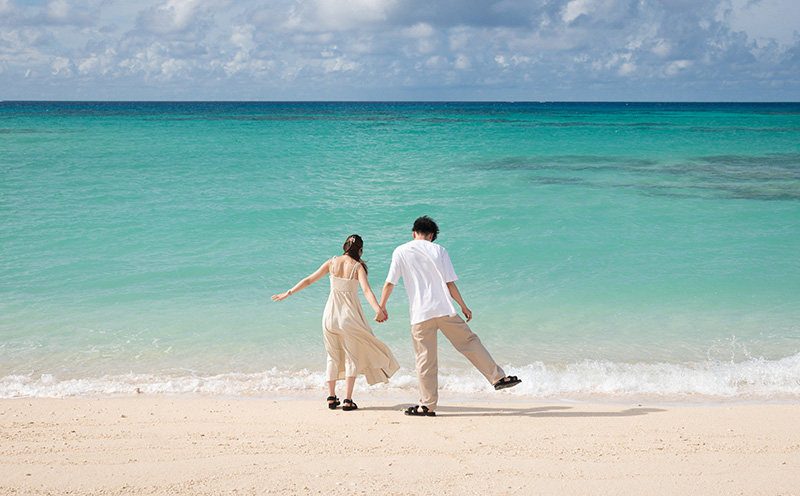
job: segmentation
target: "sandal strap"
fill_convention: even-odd
[[[437,414],[433,411],[432,411],[427,407],[423,405],[417,405],[409,407],[405,410],[405,415],[420,416],[434,416]]]

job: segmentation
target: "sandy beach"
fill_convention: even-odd
[[[0,495],[329,494],[529,495],[533,494],[800,495],[800,405],[637,406],[529,403],[442,403],[437,418],[410,418],[399,412],[406,404],[361,398],[358,412],[329,411],[323,401],[139,397],[114,399],[20,399],[0,401]]]

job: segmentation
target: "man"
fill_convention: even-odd
[[[420,394],[420,404],[409,408],[403,413],[414,416],[434,416],[438,400],[438,369],[437,334],[440,329],[456,349],[466,357],[498,390],[519,384],[521,380],[514,376],[507,377],[463,319],[457,314],[452,299],[458,303],[468,322],[472,319],[472,313],[465,304],[455,282],[457,278],[448,253],[445,248],[433,243],[439,232],[438,226],[429,216],[422,216],[415,221],[412,230],[413,240],[396,248],[392,256],[391,264],[383,290],[380,304],[384,317],[382,321],[387,320],[386,304],[397,282],[402,276],[409,300],[413,341],[415,350],[417,372]]]

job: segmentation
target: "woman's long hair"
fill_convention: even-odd
[[[358,262],[361,262],[364,267],[366,273],[367,267],[365,262],[360,259],[361,251],[363,247],[363,241],[361,237],[357,234],[353,234],[347,238],[343,246],[344,254],[349,256]]]

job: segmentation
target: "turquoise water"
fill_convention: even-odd
[[[349,233],[363,236],[373,289],[379,293],[394,247],[410,239],[410,225],[419,214],[435,217],[442,231],[438,241],[450,251],[465,300],[476,316],[471,324],[500,364],[526,381],[503,395],[512,398],[797,401],[800,394],[800,104],[112,103],[4,102],[0,112],[0,397],[130,394],[137,387],[143,392],[257,396],[323,391],[325,359],[320,323],[328,289],[326,279],[279,304],[268,301],[334,256]],[[390,321],[372,328],[393,350],[404,369],[381,391],[413,399],[415,385],[406,296],[398,287],[389,304]],[[466,361],[445,343],[440,348],[445,397],[494,394]]]

